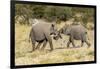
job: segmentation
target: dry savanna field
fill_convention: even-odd
[[[83,47],[80,47],[81,42],[79,41],[75,41],[76,46],[74,49],[71,44],[70,47],[71,48],[67,48],[66,44],[67,44],[69,37],[70,36],[66,36],[62,34],[63,39],[60,39],[56,41],[57,40],[53,40],[53,45],[54,49],[53,51],[49,51],[50,48],[49,43],[47,43],[46,48],[43,50],[36,50],[30,53],[31,52],[28,52],[32,50],[32,46],[31,42],[28,42],[29,39],[28,39],[31,26],[25,25],[15,24],[15,65],[27,65],[42,64],[58,63],[78,62],[89,61],[94,61],[94,31],[92,30],[88,30],[88,35],[87,35],[89,39],[88,41],[91,43],[91,47],[89,49],[88,47],[85,43]],[[58,25],[59,27],[63,25]],[[39,46],[42,47],[42,46],[43,45]]]

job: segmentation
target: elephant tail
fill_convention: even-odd
[[[28,42],[30,42],[31,36],[31,31],[28,37]]]
[[[31,30],[28,37],[28,42],[32,41],[31,40],[31,38],[33,34],[33,29],[31,29]]]

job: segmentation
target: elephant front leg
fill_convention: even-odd
[[[50,51],[54,50],[53,49],[52,39],[51,39],[50,35],[46,33],[45,36],[47,40],[49,43],[51,50]]]
[[[45,46],[46,48],[47,40],[44,40],[44,43],[42,48],[40,49],[43,50],[44,50]]]
[[[88,41],[87,41],[85,41],[89,48],[91,45]]]
[[[39,48],[42,43],[43,42],[39,42],[36,48],[34,49],[39,49]]]
[[[52,39],[50,39],[49,42],[51,50],[50,51],[54,50],[53,49]]]

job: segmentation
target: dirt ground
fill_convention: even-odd
[[[69,37],[69,36],[62,35],[63,39],[56,40],[58,41],[53,40],[53,44],[54,50],[50,52],[50,50],[49,52],[50,48],[49,43],[47,44],[45,49],[41,51],[42,50],[37,50],[30,53],[29,51],[33,50],[32,49],[31,41],[29,44],[28,39],[28,38],[30,30],[30,26],[25,25],[15,24],[15,65],[28,65],[39,64],[43,64],[58,63],[74,62],[90,61],[93,61],[94,59],[94,31],[92,30],[88,30],[88,35],[87,35],[89,39],[90,44],[91,42],[91,46],[89,49],[88,47],[85,43],[83,47],[80,47],[80,43],[82,42],[78,41],[75,41],[76,46],[74,49],[71,44],[70,47],[71,48],[67,48],[66,44],[67,44]],[[42,48],[42,45],[41,46]]]

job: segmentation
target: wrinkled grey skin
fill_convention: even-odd
[[[33,26],[32,26],[29,37],[30,37],[32,43],[33,51],[36,49],[38,49],[43,42],[43,47],[40,49],[44,49],[47,43],[48,42],[49,42],[51,50],[53,50],[53,48],[52,39],[50,35],[54,34],[54,36],[57,32],[57,30],[54,24],[40,23],[37,24]],[[35,48],[35,43],[38,42],[38,44]]]
[[[63,34],[71,36],[69,38],[68,44],[67,42],[67,47],[69,47],[69,44],[72,43],[72,44],[75,48],[74,40],[81,40],[81,46],[83,46],[84,41],[88,46],[89,48],[90,46],[90,44],[87,40],[87,36],[86,38],[87,33],[86,29],[81,25],[74,25],[68,26],[66,25],[61,29],[58,31]],[[54,37],[57,39],[59,38],[59,35]]]

